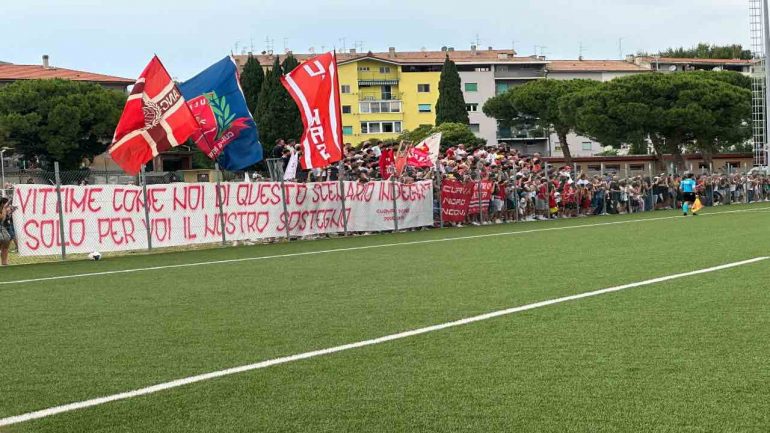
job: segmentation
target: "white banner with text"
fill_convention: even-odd
[[[349,232],[387,231],[394,229],[394,200],[399,229],[433,225],[433,190],[431,181],[406,184],[379,181],[366,183],[344,182],[344,206],[339,182],[305,183],[285,183],[283,193],[280,183],[222,183],[218,190],[214,183],[181,183],[147,186],[147,210],[142,187],[109,185],[61,186],[62,225],[59,216],[57,194],[55,186],[19,184],[14,191],[14,226],[21,256],[60,254],[63,240],[67,253],[81,253],[137,250],[148,249],[148,231],[154,248],[222,242],[222,229],[228,242],[285,237],[288,229],[291,237],[344,232],[345,218]]]

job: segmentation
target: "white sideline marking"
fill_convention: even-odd
[[[601,223],[575,225],[537,229],[524,230],[476,235],[414,241],[324,250],[255,257],[180,264],[97,272],[7,281],[0,281],[0,286],[29,283],[80,278],[170,269],[234,263],[296,257],[341,252],[414,245],[483,238],[527,234],[534,233],[596,227],[685,218],[682,216],[670,216],[666,217],[647,218]],[[752,209],[744,209],[731,211],[715,212],[699,215],[699,217],[727,214],[769,211],[770,207]]]
[[[150,394],[195,383],[292,362],[374,345],[482,321],[557,304],[658,283],[752,264],[770,259],[770,257],[759,257],[751,259],[717,266],[684,273],[676,274],[594,291],[539,302],[497,311],[449,322],[348,344],[274,359],[180,379],[135,390],[54,407],[24,414],[0,419],[0,427],[48,417],[59,414]]]

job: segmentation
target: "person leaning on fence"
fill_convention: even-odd
[[[0,225],[0,264],[4,266],[8,265],[8,257],[10,245],[12,237],[7,228],[6,222],[9,218],[13,210],[10,205],[9,199],[4,197],[0,199],[0,221],[2,222]]]

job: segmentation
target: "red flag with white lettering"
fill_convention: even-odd
[[[342,131],[338,73],[335,53],[329,52],[310,59],[304,62],[294,70],[281,77],[282,83],[299,107],[305,129],[301,140],[302,148],[301,164],[303,169],[324,168],[342,159]]]
[[[115,132],[112,144],[108,150],[113,160],[127,173],[133,175],[137,174],[143,165],[162,152],[184,143],[200,127],[187,105],[178,88],[156,55],[150,62],[137,80],[127,101]]]

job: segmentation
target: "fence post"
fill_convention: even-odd
[[[338,172],[339,188],[341,196],[341,201],[343,216],[344,236],[348,236],[348,219],[346,206],[346,202],[344,180],[344,163],[341,161],[339,161],[338,166]]]
[[[394,232],[398,232],[399,229],[398,224],[397,203],[396,198],[396,181],[395,176],[391,176],[391,188],[393,208],[394,226]]]
[[[54,162],[55,180],[56,185],[57,205],[57,210],[59,217],[59,239],[61,246],[61,259],[66,261],[65,228],[62,203],[61,188],[61,179],[60,175],[59,162]]]
[[[443,210],[442,185],[442,176],[436,165],[435,170],[435,174],[436,180],[435,184],[437,185],[437,197],[440,228],[444,229]]]
[[[605,164],[601,162],[601,181],[600,186],[606,183],[607,187],[602,187],[602,207],[603,205],[602,215],[607,215],[607,203],[608,189],[609,183],[605,179]]]
[[[149,216],[149,207],[145,171],[147,167],[143,164],[141,167],[140,176],[140,180],[143,190],[144,214],[145,218],[146,232],[147,239],[148,251],[151,251],[153,247],[152,244],[151,228]]]
[[[215,163],[216,181],[216,199],[218,203],[218,207],[220,219],[220,224],[222,243],[223,246],[226,245],[226,239],[225,226],[223,206],[223,199],[221,189],[221,175],[220,168],[218,162]]]
[[[291,241],[290,236],[289,217],[287,201],[286,195],[285,184],[285,180],[281,176],[280,182],[282,201],[283,213],[285,221],[285,233],[287,241]]]
[[[483,224],[483,220],[482,199],[482,180],[481,173],[479,170],[479,179],[477,185],[478,192],[477,196],[479,215],[479,224]]]
[[[654,212],[656,204],[656,197],[654,193],[654,175],[653,168],[654,162],[648,163],[649,179],[649,194],[651,198],[649,211]]]

